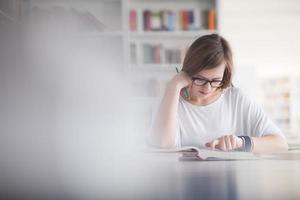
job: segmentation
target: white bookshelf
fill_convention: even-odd
[[[35,22],[35,14],[44,11],[49,12],[55,15],[60,12],[64,12],[74,14],[81,15],[87,12],[92,15],[95,19],[100,21],[104,26],[103,30],[89,30],[73,31],[74,35],[83,38],[97,38],[102,37],[114,39],[119,36],[122,40],[120,45],[123,53],[123,65],[125,69],[134,70],[138,68],[142,70],[148,70],[171,71],[175,69],[169,66],[172,64],[181,64],[181,62],[171,63],[166,62],[166,59],[161,58],[160,63],[144,63],[142,58],[145,53],[142,48],[145,43],[149,44],[161,44],[165,48],[178,48],[176,44],[180,43],[181,48],[187,48],[191,42],[200,36],[218,31],[218,0],[212,0],[150,0],[84,0],[25,0],[26,4],[29,4],[29,18]],[[165,10],[174,12],[176,17],[176,26],[175,30],[169,31],[147,31],[143,30],[144,24],[143,11],[148,10],[155,12]],[[200,17],[198,30],[179,30],[179,10],[199,11],[198,15],[193,17]],[[204,20],[204,11],[213,8],[216,12],[216,30],[211,30],[205,29]],[[136,23],[137,29],[131,32],[129,25],[129,15],[131,10],[136,10]],[[132,49],[129,47],[133,44],[136,45],[136,62],[131,62]],[[166,56],[164,50],[162,50],[162,58]],[[84,26],[77,29],[84,29]]]
[[[300,87],[299,89],[300,83],[300,75],[296,76],[294,75],[291,81],[291,111],[290,115],[291,121],[290,133],[291,137],[296,137],[300,138]]]
[[[144,113],[149,113],[145,117],[147,121],[152,121],[155,115],[155,110],[159,103],[160,98],[165,89],[166,83],[170,78],[176,74],[175,66],[176,68],[181,69],[184,55],[182,55],[179,62],[168,63],[162,52],[161,55],[161,63],[145,63],[143,59],[144,57],[143,46],[144,44],[153,45],[159,45],[166,49],[187,49],[190,44],[198,37],[211,33],[218,32],[218,24],[216,24],[216,30],[211,30],[205,29],[201,27],[199,30],[179,30],[177,21],[175,30],[158,30],[154,31],[148,30],[144,30],[144,26],[143,11],[146,10],[157,12],[167,9],[177,12],[183,9],[197,9],[201,10],[213,7],[217,13],[217,22],[219,21],[218,16],[218,1],[202,0],[126,0],[124,5],[124,11],[126,20],[124,22],[124,31],[128,34],[125,38],[124,56],[126,61],[125,65],[128,70],[133,75],[135,82],[134,84],[140,86],[142,91],[137,92],[134,98],[134,102],[140,104],[145,111]],[[135,10],[137,22],[135,31],[130,29],[129,15],[131,10]],[[146,93],[143,90],[150,91],[151,95]],[[136,59],[132,59],[131,55],[135,55]],[[135,47],[135,52],[132,52],[132,47]]]
[[[161,0],[163,1],[155,0],[151,1],[143,0],[128,0],[127,3],[128,6],[126,10],[129,12],[133,10],[136,11],[137,21],[135,30],[129,30],[130,27],[127,27],[129,35],[128,34],[129,43],[136,46],[136,55],[137,59],[134,63],[129,61],[133,59],[129,59],[128,67],[135,70],[138,68],[147,70],[174,71],[176,67],[169,67],[173,65],[181,66],[184,55],[181,56],[180,61],[182,62],[173,62],[167,61],[166,48],[171,52],[181,48],[184,52],[193,41],[200,36],[210,33],[217,32],[218,28],[216,23],[216,30],[211,30],[205,29],[204,18],[204,11],[211,8],[215,9],[218,14],[218,1],[202,0],[190,0],[186,1],[172,0]],[[145,21],[143,13],[147,10],[153,12],[170,11],[175,14],[176,24],[172,30],[145,30]],[[194,30],[181,30],[179,17],[182,10],[199,10],[200,16],[198,29]],[[162,47],[158,47],[160,56],[158,60],[150,64],[148,59],[142,59],[145,57],[152,57],[147,55],[145,48],[155,49],[158,44]],[[126,57],[130,57],[131,53],[129,50]],[[173,44],[178,44],[179,46],[177,46]],[[129,26],[128,22],[126,26]]]
[[[163,92],[166,81],[176,73],[175,68],[181,69],[183,59],[185,52],[181,52],[181,58],[174,62],[166,62],[165,55],[161,55],[161,62],[157,63],[143,63],[144,56],[143,47],[144,44],[155,45],[157,44],[163,46],[164,50],[175,50],[180,48],[186,50],[191,43],[197,38],[203,35],[211,33],[218,32],[218,24],[219,20],[218,15],[218,0],[25,0],[29,11],[29,22],[32,21],[34,26],[41,16],[35,15],[41,11],[45,11],[51,13],[56,17],[63,13],[72,14],[76,16],[88,13],[89,17],[96,18],[96,21],[100,21],[104,26],[103,30],[98,28],[96,30],[90,27],[80,27],[76,30],[77,22],[75,19],[74,31],[70,31],[70,36],[75,37],[89,44],[95,53],[98,44],[100,54],[121,54],[115,61],[120,69],[131,76],[133,92],[133,101],[142,103],[147,110],[157,103],[159,97]],[[201,22],[198,29],[192,30],[180,30],[178,27],[179,20],[176,21],[176,29],[171,31],[147,31],[143,30],[143,11],[147,9],[154,12],[165,10],[170,10],[177,14],[183,10],[199,10],[201,19],[196,18]],[[216,22],[214,30],[208,30],[203,22],[204,11],[209,9],[214,9],[216,13]],[[137,11],[136,23],[137,27],[136,31],[130,30],[129,14],[132,9]],[[136,58],[135,62],[132,62],[132,44],[136,45],[136,50],[135,54]],[[153,79],[155,86],[159,85],[158,90],[152,94],[153,88]],[[110,49],[100,49],[101,46],[107,47],[112,46]],[[60,21],[60,18],[54,18],[55,24]],[[143,92],[143,90],[150,90],[150,92]],[[135,90],[136,86],[140,88]],[[147,118],[153,116],[144,116]],[[148,111],[143,113],[149,113]]]
[[[149,38],[154,37],[152,38],[159,37],[163,37],[161,38],[168,37],[177,37],[186,38],[184,37],[190,38],[199,37],[199,35],[202,35],[214,33],[217,31],[212,31],[204,30],[202,31],[174,31],[172,32],[168,31],[150,32],[144,32],[146,31],[138,32],[130,32],[129,34],[130,38]]]
[[[263,106],[268,114],[289,138],[299,137],[300,127],[300,113],[299,115],[300,107],[300,89],[298,88],[300,83],[300,76],[296,75],[288,75],[282,76],[279,75],[275,76],[270,76],[261,78],[262,91],[263,101]]]

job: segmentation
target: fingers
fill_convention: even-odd
[[[219,143],[219,140],[215,140],[212,142],[212,146],[211,146],[213,150],[214,150]]]
[[[170,82],[173,84],[175,84],[179,86],[181,87],[179,88],[183,88],[186,87],[192,83],[192,79],[189,76],[189,75],[182,71],[181,72],[175,75]]]
[[[192,83],[192,79],[191,78],[186,72],[182,71],[178,74],[180,76],[180,80],[181,78],[183,82],[184,81],[186,85],[188,85]]]
[[[234,149],[234,145],[232,141],[233,139],[232,135],[228,135],[221,137],[224,142],[223,141],[223,146],[220,146],[220,150],[225,151],[232,151]]]
[[[216,148],[220,150],[225,151],[227,150],[226,145],[226,143],[224,137],[222,137],[217,140],[219,140],[219,144],[215,146],[217,147]]]
[[[235,136],[231,135],[230,139],[232,147],[232,150],[239,148],[237,146],[237,140]]]
[[[213,150],[215,150],[217,145],[219,144],[219,140],[217,139],[215,140],[214,140],[208,143],[206,143],[206,146]]]
[[[184,78],[189,84],[192,83],[192,79],[191,78],[186,72],[182,71],[181,70],[180,75],[181,73]]]
[[[238,148],[238,138],[236,136],[232,135],[227,135],[223,136],[206,144],[206,146],[213,150],[216,149],[218,149],[224,151],[230,151],[234,150]]]

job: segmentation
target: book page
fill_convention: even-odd
[[[200,149],[199,156],[200,158],[205,159],[203,160],[210,158],[208,159],[216,158],[228,160],[255,160],[259,159],[258,157],[253,154],[249,152],[234,151],[230,151],[226,152],[227,151],[214,150],[204,149]]]
[[[177,153],[182,154],[182,157],[193,157],[200,160],[252,160],[256,160],[260,158],[258,157],[253,154],[249,152],[234,151],[230,151],[226,152],[227,151],[214,150],[199,148],[192,146],[188,146],[186,147],[170,149],[156,149],[152,150],[152,152],[157,153]]]

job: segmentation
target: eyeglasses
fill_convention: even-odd
[[[222,86],[223,82],[222,80],[213,80],[211,81],[209,80],[196,77],[192,77],[193,83],[198,86],[204,86],[208,83],[210,83],[210,86],[213,88],[217,88]]]

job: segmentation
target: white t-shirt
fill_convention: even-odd
[[[214,102],[205,106],[197,106],[190,103],[180,97],[178,107],[177,117],[176,138],[175,144],[177,147],[184,146],[194,146],[203,147],[208,142],[224,135],[251,136],[263,136],[273,134],[284,136],[280,129],[275,125],[258,104],[251,100],[241,92],[240,88],[230,87],[223,91],[222,95]]]

